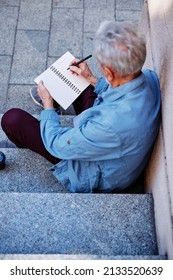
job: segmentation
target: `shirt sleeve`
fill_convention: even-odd
[[[61,127],[60,118],[56,112],[52,110],[45,110],[41,112],[40,120],[40,124],[41,136],[45,147],[49,153],[58,158],[67,160],[71,159],[76,160],[85,160],[92,161],[112,158],[112,148],[115,152],[115,146],[117,146],[117,152],[119,144],[118,136],[113,132],[109,131],[109,128],[106,129],[102,124],[94,120],[87,120],[81,126],[72,128]]]

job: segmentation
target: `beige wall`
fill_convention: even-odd
[[[155,208],[156,229],[160,254],[168,254],[168,259],[173,259],[173,0],[149,0],[144,2],[144,6],[141,25],[142,30],[146,36],[147,44],[147,58],[145,66],[155,70],[159,76],[162,95],[162,124],[158,138],[150,161],[146,173],[146,190],[153,193]]]

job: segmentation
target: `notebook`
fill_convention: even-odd
[[[59,105],[66,110],[81,93],[90,85],[89,83],[84,77],[78,76],[73,75],[67,68],[68,68],[70,63],[74,58],[74,57],[70,52],[66,52],[65,54],[56,61],[46,70],[41,74],[34,80],[37,84],[42,80],[43,81],[46,88],[47,88],[51,95],[54,100],[56,100]]]

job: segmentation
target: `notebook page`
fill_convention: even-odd
[[[76,76],[71,73],[70,70],[67,70],[71,61],[75,58],[74,57],[71,53],[67,52],[60,58],[56,61],[45,71],[35,79],[36,84],[37,82],[38,84],[41,79],[43,81],[45,86],[48,90],[53,98],[66,110],[73,102],[85,88],[87,88],[89,85],[88,81],[84,78],[80,76]]]

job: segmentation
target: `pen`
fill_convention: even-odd
[[[80,60],[76,63],[70,66],[76,66],[83,62],[84,61],[92,57],[92,55],[88,55],[88,56]],[[69,70],[71,68],[69,67],[66,69]]]

